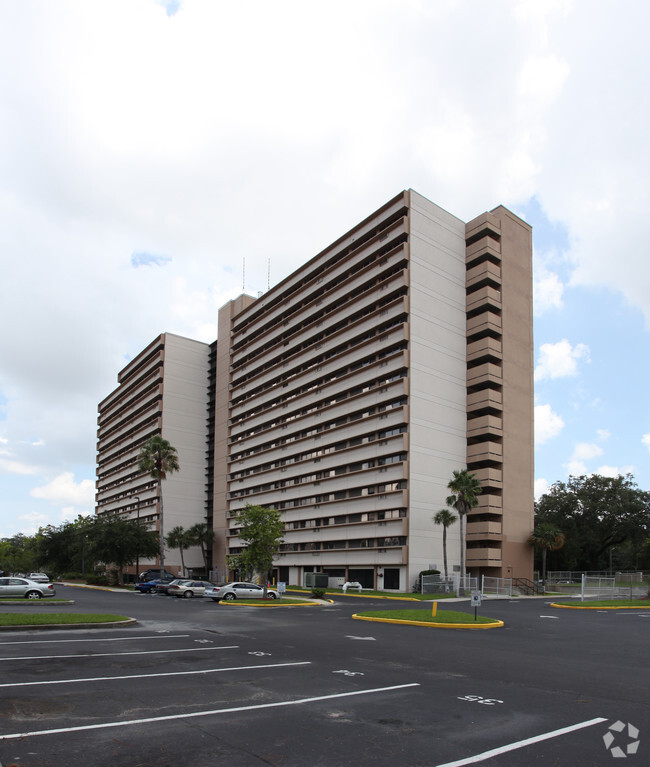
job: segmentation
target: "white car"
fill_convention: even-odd
[[[209,598],[217,602],[222,600],[229,601],[233,601],[239,599],[249,600],[250,599],[262,599],[264,595],[263,587],[255,584],[244,582],[235,582],[220,586],[215,586],[210,589],[206,589],[203,594],[203,598]],[[274,599],[278,598],[278,593],[275,589],[267,588],[267,599]]]
[[[26,578],[11,576],[0,578],[0,598],[6,598],[20,597],[28,599],[38,599],[55,596],[56,592],[53,583],[43,584]]]
[[[34,572],[27,575],[27,579],[34,581],[38,583],[49,583],[50,581],[49,577],[44,573],[38,572]]]
[[[194,596],[202,596],[205,590],[213,587],[213,583],[205,581],[185,580],[179,580],[169,585],[167,589],[167,595],[186,598],[191,598]]]

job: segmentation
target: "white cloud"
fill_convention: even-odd
[[[37,469],[34,467],[16,460],[6,457],[0,456],[0,475],[6,474],[7,475],[29,475],[37,473]]]
[[[611,433],[606,429],[597,429],[597,433],[599,441],[606,441],[611,437]]]
[[[548,492],[550,485],[547,479],[541,478],[537,478],[534,483],[534,496],[537,501],[542,495]]]
[[[650,451],[650,433],[649,433],[642,436],[642,442]]]
[[[565,425],[563,419],[553,411],[551,405],[545,404],[543,405],[536,405],[534,408],[534,422],[535,444],[540,445],[559,435]]]
[[[29,513],[20,515],[16,520],[17,526],[24,535],[32,535],[38,532],[39,528],[47,526],[51,521],[49,517],[46,514],[34,511]]]
[[[566,338],[554,344],[547,343],[540,346],[540,358],[535,370],[535,380],[539,381],[547,379],[553,379],[576,376],[578,372],[578,360],[590,361],[590,352],[588,346],[582,343],[573,346]]]
[[[562,307],[563,301],[564,286],[556,273],[541,270],[535,275],[534,286],[534,301],[533,305],[535,315],[540,315],[552,308],[558,309]]]
[[[620,475],[634,474],[635,467],[631,465],[619,467],[615,466],[603,465],[597,469],[594,473],[600,475],[608,477],[616,477]]]
[[[646,137],[650,108],[640,94],[646,91],[648,3],[589,3],[589,25],[585,25],[585,4],[555,0],[494,5],[474,3],[469,17],[462,3],[382,0],[283,3],[137,2],[45,4],[24,0],[0,5],[0,67],[18,75],[0,80],[2,171],[0,175],[0,229],[3,233],[3,288],[0,323],[13,332],[0,335],[0,408],[3,437],[15,448],[0,470],[19,475],[37,463],[29,443],[42,440],[37,465],[51,478],[78,466],[93,471],[96,445],[96,404],[116,386],[116,373],[128,359],[164,330],[208,341],[214,340],[217,309],[242,290],[242,259],[246,258],[246,291],[266,290],[269,258],[272,285],[404,188],[413,187],[466,221],[501,202],[514,210],[535,195],[546,216],[567,231],[572,284],[618,290],[650,319],[650,263],[638,241],[639,225],[650,206],[650,146]],[[538,360],[538,381],[575,375],[589,350],[566,343]],[[549,267],[536,275],[537,312],[567,304],[564,275]],[[537,438],[543,442],[563,428],[550,409],[537,417]],[[133,269],[131,254],[164,255],[164,266]],[[485,66],[485,39],[490,39],[490,67]]]
[[[590,460],[603,454],[603,449],[598,444],[594,443],[581,442],[576,444],[571,457],[566,465],[569,474],[575,476],[585,475],[589,473],[587,467],[586,461]]]
[[[72,472],[64,472],[47,484],[43,486],[32,489],[29,494],[35,498],[48,500],[54,504],[69,504],[75,507],[94,507],[94,496],[95,488],[92,480],[84,479],[77,483]]]

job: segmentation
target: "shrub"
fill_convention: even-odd
[[[324,589],[317,588],[312,590],[311,595],[312,597],[320,599],[323,598],[326,592],[325,589]]]
[[[109,580],[105,575],[98,575],[90,574],[85,577],[87,583],[90,585],[101,585],[106,586],[110,585]]]
[[[439,575],[441,570],[435,569],[430,569],[426,570],[420,572],[417,579],[414,590],[416,592],[420,592],[421,588],[421,584],[422,576],[429,575]]]

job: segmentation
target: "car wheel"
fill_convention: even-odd
[[[184,598],[192,598],[193,596],[193,592],[188,590],[189,591],[185,591],[183,595]]]
[[[267,598],[272,600],[276,598],[276,596],[274,593],[270,592],[268,593],[267,594]]]
[[[41,599],[42,596],[40,592],[36,591],[30,591],[25,594],[25,598],[30,599]]]
[[[232,593],[227,593],[224,597],[225,600],[230,601],[235,601],[237,597],[236,596],[235,594],[231,592]]]

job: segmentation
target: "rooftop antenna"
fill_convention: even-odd
[[[271,261],[269,257],[268,261],[267,278],[267,291],[270,290],[270,277]]]

